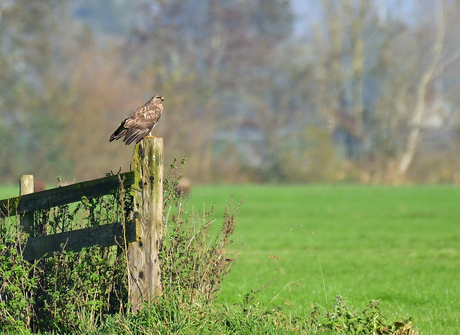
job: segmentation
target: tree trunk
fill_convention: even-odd
[[[417,89],[416,104],[411,120],[411,129],[408,137],[406,149],[401,157],[398,169],[397,184],[402,183],[406,178],[407,172],[413,160],[419,139],[420,130],[425,110],[425,98],[428,85],[432,81],[441,59],[443,47],[443,42],[445,30],[445,24],[442,1],[438,20],[438,24],[435,40],[433,47],[433,56],[430,63],[423,73]]]

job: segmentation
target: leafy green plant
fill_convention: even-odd
[[[19,228],[19,218],[7,215],[0,218],[0,323],[1,329],[8,331],[23,332],[31,328],[32,320],[34,316],[33,301],[33,293],[37,286],[37,278],[33,276],[36,264],[31,264],[23,259],[21,252],[25,244],[26,239],[26,235],[22,233]]]
[[[54,257],[44,259],[40,264],[39,285],[40,289],[37,293],[36,303],[40,308],[40,316],[39,323],[41,329],[55,329],[61,332],[68,331],[85,331],[89,328],[94,327],[103,319],[105,315],[125,310],[127,291],[124,252],[115,257],[115,251],[110,248],[92,247],[78,253],[68,252],[57,253]]]
[[[75,331],[86,332],[94,328],[109,314],[126,311],[127,293],[126,259],[123,245],[111,247],[100,247],[96,246],[84,249],[79,252],[67,252],[63,244],[63,251],[41,260],[37,267],[38,271],[37,275],[39,286],[36,293],[35,303],[38,308],[37,322],[40,329],[57,330],[61,332]],[[50,232],[54,233],[109,223],[124,221],[132,209],[132,198],[129,193],[124,190],[120,181],[120,189],[112,194],[96,198],[82,198],[79,203],[61,206],[46,211],[42,211],[36,214],[39,226],[46,226],[44,233]]]
[[[410,319],[389,323],[381,310],[379,306],[379,301],[370,301],[368,305],[363,309],[361,313],[352,310],[346,305],[341,296],[336,296],[335,299],[336,302],[331,312],[326,312],[323,314],[317,306],[311,314],[311,319],[310,323],[312,328],[316,331],[327,330],[334,331],[334,333],[359,334],[372,334],[379,335],[383,334],[406,335],[414,335],[419,333],[412,327],[412,322]]]

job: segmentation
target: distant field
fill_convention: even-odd
[[[19,186],[17,185],[4,185],[0,186],[0,200],[3,199],[16,196],[19,194]]]
[[[244,244],[236,264],[224,283],[220,302],[231,304],[242,300],[240,296],[267,283],[258,296],[265,304],[280,294],[271,304],[309,312],[312,301],[326,307],[319,262],[323,270],[329,309],[334,305],[334,295],[342,295],[350,306],[360,309],[370,300],[380,300],[382,309],[390,320],[412,316],[415,325],[422,330],[421,334],[460,334],[460,188],[448,186],[420,186],[396,188],[380,186],[198,186],[193,189],[190,205],[201,208],[204,200],[207,208],[216,203],[216,219],[220,219],[230,194],[234,193],[235,201],[247,196],[237,218],[235,238],[240,237],[238,244]]]
[[[302,313],[309,313],[313,302],[332,309],[335,295],[341,295],[350,306],[359,310],[370,300],[380,300],[383,311],[391,321],[411,316],[422,334],[460,334],[460,188],[448,186],[419,186],[398,188],[379,186],[231,186],[195,186],[189,204],[198,210],[216,204],[215,217],[220,224],[224,208],[233,192],[235,203],[245,196],[244,203],[237,217],[237,227],[234,235],[237,245],[244,245],[231,273],[224,282],[223,292],[218,301],[230,305],[241,300],[241,296],[266,284],[257,297],[266,304],[276,297],[270,306],[281,306]],[[18,195],[18,186],[0,187],[0,198]],[[320,268],[321,263],[328,301],[326,302]]]

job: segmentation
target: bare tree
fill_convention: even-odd
[[[375,15],[370,0],[358,1],[347,0],[339,2],[335,1],[321,0],[320,3],[323,9],[324,17],[318,21],[315,30],[315,44],[317,57],[316,78],[317,84],[318,114],[326,116],[329,132],[334,135],[339,128],[350,137],[356,145],[363,141],[363,82],[365,73],[364,62],[366,55],[366,45],[368,41],[365,33],[371,16]],[[349,156],[360,154],[349,147]],[[325,29],[321,28],[325,25]]]
[[[431,52],[431,59],[423,70],[417,84],[415,100],[415,105],[409,120],[410,126],[410,130],[407,139],[406,147],[400,158],[398,169],[398,182],[404,181],[409,167],[413,160],[420,138],[420,132],[425,117],[427,106],[426,96],[429,86],[438,76],[442,75],[443,71],[460,57],[460,48],[455,49],[447,55],[444,49],[444,43],[446,31],[446,24],[447,20],[444,8],[445,6],[444,0],[435,1],[439,6],[435,12],[437,12],[436,27],[436,31]]]

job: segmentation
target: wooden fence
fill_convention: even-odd
[[[163,138],[147,138],[135,146],[131,164],[131,171],[117,175],[61,187],[40,192],[33,193],[33,176],[22,176],[20,183],[20,196],[0,201],[0,209],[3,214],[21,216],[21,227],[30,235],[23,253],[24,260],[33,261],[62,250],[64,244],[66,251],[80,251],[85,248],[97,245],[106,247],[118,244],[123,246],[125,242],[128,246],[129,298],[133,311],[137,311],[143,301],[149,301],[155,296],[161,293],[159,250],[162,231],[163,191]],[[80,201],[82,197],[93,198],[109,194],[120,188],[120,181],[134,192],[134,206],[133,221],[126,222],[124,228],[122,223],[103,224],[93,227],[43,236],[34,236],[33,222],[35,211]]]

